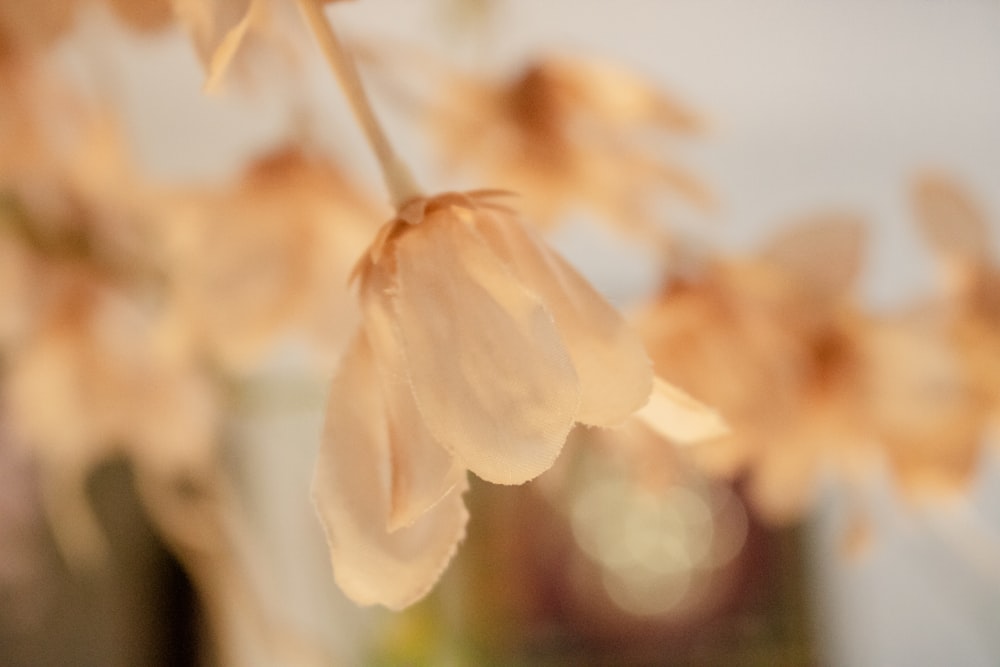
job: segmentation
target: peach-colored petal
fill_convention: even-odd
[[[729,429],[723,420],[717,413],[680,390],[659,378],[655,378],[652,393],[647,404],[636,413],[636,418],[667,440],[681,444],[690,444],[723,436],[729,433]]]
[[[918,226],[934,249],[950,259],[963,261],[978,265],[988,260],[991,243],[988,224],[981,210],[957,184],[939,174],[924,174],[914,183],[913,200]]]
[[[777,235],[762,253],[763,259],[780,267],[801,283],[800,287],[826,298],[834,298],[846,295],[853,286],[861,268],[865,238],[864,222],[855,216],[844,214],[827,214],[806,220]]]
[[[547,62],[548,69],[557,81],[562,84],[562,89],[571,101],[601,120],[618,125],[627,126],[645,122],[654,123],[662,128],[685,134],[696,133],[703,128],[702,118],[628,70],[611,64],[595,60],[588,61],[554,58]]]
[[[964,491],[973,477],[982,446],[986,405],[984,398],[969,375],[961,354],[941,332],[906,321],[894,324],[886,324],[874,330],[867,338],[868,356],[867,396],[879,438],[885,446],[894,473],[903,490],[914,498],[952,494]]]
[[[361,605],[381,604],[393,609],[402,609],[423,597],[438,580],[464,536],[467,514],[462,499],[466,484],[454,488],[447,497],[409,526],[390,533],[386,527],[390,511],[390,454],[386,410],[367,337],[358,334],[344,356],[328,397],[327,419],[313,480],[313,499],[326,532],[336,582],[349,597]]]
[[[620,424],[648,400],[652,386],[652,367],[638,335],[600,294],[561,257],[547,248],[514,218],[481,212],[476,217],[477,229],[495,254],[504,261],[524,284],[541,296],[552,313],[571,357],[581,384],[581,405],[575,420],[588,425],[611,426]]]
[[[410,524],[444,497],[465,477],[465,470],[428,432],[415,403],[400,339],[394,320],[391,298],[391,280],[384,268],[377,266],[367,275],[362,296],[366,336],[373,351],[388,415],[388,434],[392,469],[391,490],[391,510],[388,525],[390,532]]]
[[[396,313],[415,398],[430,433],[479,477],[495,483],[518,484],[532,479],[549,468],[558,455],[575,418],[580,400],[580,384],[552,315],[540,298],[522,286],[483,242],[451,209],[443,209],[429,216],[401,236],[395,244],[398,286]]]

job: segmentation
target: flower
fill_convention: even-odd
[[[601,62],[552,57],[531,64],[510,81],[486,82],[456,74],[447,77],[443,101],[431,104],[429,122],[440,143],[446,162],[455,168],[473,164],[494,184],[521,193],[530,220],[551,228],[579,208],[591,211],[624,231],[660,241],[663,204],[679,200],[703,209],[713,204],[707,188],[685,170],[664,160],[649,148],[652,139],[664,136],[691,135],[701,130],[701,121],[691,112],[628,71]]]
[[[336,579],[344,591],[357,602],[400,608],[418,600],[437,580],[462,538],[467,515],[462,502],[466,469],[491,482],[516,485],[532,479],[552,466],[572,425],[611,426],[621,423],[648,401],[653,376],[643,346],[619,314],[567,263],[535,238],[495,191],[476,191],[416,199],[401,207],[397,217],[384,226],[356,269],[363,321],[334,378],[328,402],[327,422],[314,480],[314,497],[327,533]]]
[[[759,256],[749,261],[718,261],[704,266],[700,275],[674,281],[644,316],[641,326],[658,374],[718,409],[732,427],[731,435],[701,443],[687,450],[698,465],[710,473],[726,476],[747,472],[749,498],[759,515],[775,524],[797,519],[810,505],[822,468],[853,477],[858,459],[865,459],[867,417],[862,397],[866,321],[849,306],[848,295],[860,265],[863,226],[857,219],[837,214],[813,218],[774,239]]]
[[[162,238],[153,224],[148,188],[123,155],[114,126],[106,119],[86,116],[78,121],[87,130],[70,142],[77,151],[42,151],[48,144],[39,141],[33,159],[22,162],[27,168],[0,172],[0,250],[5,266],[0,272],[0,352],[4,362],[0,384],[3,417],[16,441],[31,448],[40,465],[44,485],[52,489],[50,510],[57,541],[70,559],[86,562],[100,554],[100,531],[86,507],[85,482],[89,473],[99,462],[116,455],[127,455],[138,473],[167,480],[199,474],[214,466],[222,396],[214,379],[190,351],[165,347],[162,332],[167,301],[161,257]]]
[[[990,253],[991,241],[987,221],[979,206],[960,186],[942,174],[924,173],[916,179],[912,193],[916,224],[940,262],[948,296],[944,303],[932,303],[904,318],[882,323],[871,342],[873,367],[870,379],[874,416],[896,480],[908,497],[915,500],[935,499],[964,492],[972,479],[981,453],[988,419],[1000,404],[1000,336],[996,333],[1000,318],[1000,302],[997,298],[998,275]]]
[[[223,191],[201,190],[164,197],[159,210],[168,259],[173,329],[183,344],[203,348],[210,358],[226,369],[241,372],[253,367],[280,340],[295,332],[322,358],[336,358],[356,322],[355,306],[345,285],[352,265],[379,220],[376,208],[337,166],[289,146],[262,156],[248,168],[236,185]]]

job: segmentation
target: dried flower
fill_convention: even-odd
[[[516,484],[530,480],[552,466],[573,423],[601,426],[620,424],[648,400],[653,375],[639,340],[609,304],[563,260],[534,238],[494,191],[446,194],[409,202],[382,230],[357,267],[364,325],[343,360],[331,391],[327,425],[314,485],[314,495],[328,534],[337,581],[348,594],[361,603],[378,602],[398,609],[420,598],[436,581],[464,532],[465,512],[460,501],[466,470],[495,483]]]
[[[161,212],[162,225],[167,241],[175,332],[188,340],[185,344],[200,347],[227,369],[242,371],[258,362],[271,345],[292,332],[303,335],[314,350],[331,359],[340,352],[356,321],[355,307],[346,287],[352,263],[363,248],[378,218],[375,207],[335,166],[289,147],[266,156],[254,163],[235,187],[223,192],[209,191],[164,199]]]
[[[150,311],[140,293],[133,292],[80,262],[44,261],[34,283],[42,289],[35,295],[42,301],[28,338],[10,346],[11,356],[5,387],[12,422],[19,440],[35,447],[47,465],[83,472],[115,452],[124,451],[140,466],[168,472],[204,469],[213,452],[217,413],[212,385],[189,361],[164,354],[157,344],[155,311]]]
[[[989,414],[1000,406],[1000,355],[1000,302],[997,298],[998,275],[990,253],[991,241],[986,218],[978,205],[955,182],[940,174],[924,173],[917,179],[912,193],[917,225],[935,252],[947,284],[946,302],[934,303],[906,317],[882,323],[871,340],[872,375],[870,393],[880,437],[885,444],[892,469],[901,488],[913,500],[927,500],[966,491],[980,456]]]
[[[860,221],[838,215],[809,220],[776,237],[755,261],[707,264],[700,276],[673,283],[644,317],[642,327],[658,374],[720,410],[732,428],[732,435],[704,442],[688,450],[697,462],[709,472],[730,476],[745,470],[749,476],[748,492],[759,513],[776,523],[801,517],[817,486],[818,472],[825,467],[853,474],[855,448],[867,446],[867,423],[861,402],[863,320],[850,309],[847,295],[859,269],[862,233]]]
[[[707,189],[688,172],[658,157],[648,146],[651,132],[687,135],[700,130],[700,121],[688,110],[627,71],[602,63],[553,57],[527,66],[515,80],[494,83],[457,75],[448,78],[443,101],[432,104],[429,121],[442,146],[446,161],[453,167],[476,164],[491,182],[521,194],[530,220],[550,227],[581,207],[625,230],[659,240],[661,233],[659,204],[676,198],[703,208],[712,202]]]

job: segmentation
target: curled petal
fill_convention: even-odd
[[[646,406],[636,413],[636,417],[654,431],[666,439],[681,444],[691,444],[720,437],[728,434],[729,430],[723,419],[715,412],[678,389],[659,378],[655,378],[653,391]]]
[[[581,384],[581,404],[576,420],[587,425],[612,426],[620,424],[645,403],[650,395],[652,380],[651,363],[638,336],[615,309],[577,272],[567,262],[537,239],[515,219],[481,212],[476,217],[477,229],[492,251],[505,262],[522,282],[541,296],[554,318],[571,357]]]
[[[362,297],[367,338],[372,349],[387,412],[389,445],[392,474],[391,481],[391,506],[388,527],[391,531],[410,524],[446,496],[465,476],[465,470],[429,433],[416,406],[392,310],[391,294],[392,290],[391,280],[384,268],[377,266],[367,275]]]
[[[362,605],[381,604],[393,609],[401,609],[417,601],[427,593],[440,577],[463,537],[468,516],[462,500],[465,484],[459,485],[434,507],[408,526],[390,533],[386,527],[390,512],[391,464],[386,410],[367,338],[359,334],[352,342],[342,361],[329,395],[327,417],[313,482],[313,498],[326,534],[336,581],[349,598]]]
[[[395,250],[398,285],[396,314],[416,403],[432,436],[482,479],[496,483],[520,484],[548,470],[557,457],[576,416],[580,400],[580,388],[574,368],[552,315],[538,296],[526,289],[457,214],[450,207],[431,215],[399,238]]]

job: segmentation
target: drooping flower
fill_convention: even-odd
[[[401,608],[419,599],[437,581],[463,534],[466,515],[462,502],[466,470],[494,483],[519,484],[532,479],[552,466],[572,425],[610,426],[619,425],[649,400],[652,382],[650,364],[640,342],[618,313],[568,264],[533,236],[496,191],[476,191],[416,199],[403,206],[396,218],[384,226],[356,269],[363,325],[342,360],[330,393],[327,422],[314,483],[314,497],[328,536],[336,579],[345,592],[358,602]]]

